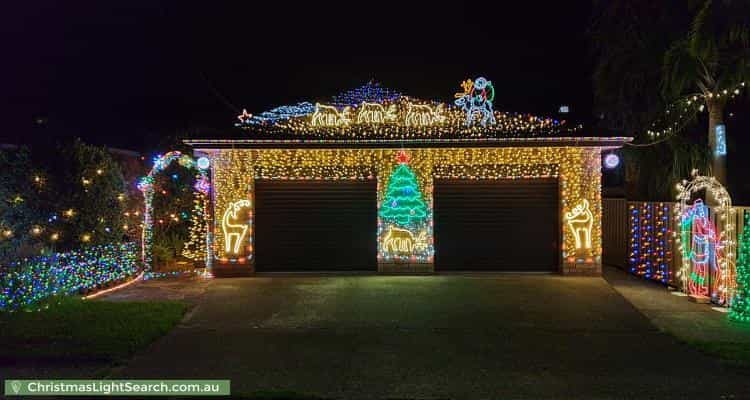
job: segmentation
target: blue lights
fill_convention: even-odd
[[[727,154],[726,141],[726,128],[724,124],[720,124],[715,127],[716,138],[715,149],[714,153],[717,157],[721,156],[725,156]]]
[[[349,106],[357,106],[363,102],[376,103],[382,103],[385,101],[393,101],[403,96],[403,94],[399,92],[383,87],[378,82],[371,81],[360,87],[342,93],[332,98],[332,104],[340,107]]]
[[[385,101],[393,101],[403,96],[402,93],[383,87],[377,82],[370,81],[364,85],[354,89],[338,94],[332,98],[331,104],[338,107],[353,106],[358,106],[363,102],[382,103]],[[315,104],[308,102],[302,102],[292,105],[288,105],[280,106],[245,119],[241,119],[235,126],[240,127],[247,127],[253,125],[273,124],[282,120],[309,115],[315,112]]]
[[[604,163],[605,167],[609,169],[613,169],[617,167],[620,163],[620,159],[618,155],[614,153],[610,153],[606,155],[604,159]]]
[[[196,164],[199,169],[204,170],[208,169],[210,165],[210,162],[208,158],[206,157],[201,157],[197,159]]]
[[[307,102],[303,102],[295,105],[288,105],[280,106],[268,111],[262,112],[261,114],[252,116],[252,118],[247,118],[244,122],[235,124],[235,126],[241,127],[250,125],[271,124],[281,120],[312,114],[315,110],[314,104]]]

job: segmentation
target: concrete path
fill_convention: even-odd
[[[110,301],[181,301],[191,304],[196,304],[205,292],[211,281],[200,276],[185,276],[187,277],[153,279],[142,281],[117,291],[112,292],[101,297],[100,299]]]
[[[126,368],[114,372],[113,377],[142,378],[202,378],[231,379],[233,395],[250,395],[259,391],[285,391],[340,398],[676,398],[750,399],[750,371],[733,369],[682,344],[656,328],[602,278],[575,278],[550,275],[453,275],[449,276],[313,276],[233,278],[213,280],[186,321],[133,360]]]
[[[707,304],[699,304],[688,301],[687,297],[675,295],[681,293],[669,290],[656,282],[645,281],[616,268],[605,266],[603,271],[605,279],[622,295],[652,322],[660,330],[671,333],[681,339],[688,341],[722,342],[729,343],[750,343],[750,326],[730,321],[725,312],[718,312],[715,308],[725,311],[728,309]]]

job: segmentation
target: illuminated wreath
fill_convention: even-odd
[[[719,278],[719,289],[721,297],[729,301],[737,284],[730,279],[730,274],[735,268],[735,255],[736,243],[734,236],[736,210],[732,207],[731,198],[725,187],[714,177],[703,176],[698,174],[698,170],[692,170],[692,180],[684,180],[676,185],[678,201],[675,210],[677,224],[682,224],[682,219],[690,208],[688,203],[694,193],[705,190],[713,196],[718,205],[713,207],[720,220],[724,223],[720,242],[723,249],[722,253],[717,261],[721,269],[721,274]],[[688,293],[688,280],[691,267],[691,258],[686,246],[682,244],[680,235],[676,235],[676,241],[682,257],[682,263],[677,275],[681,280],[682,290]]]

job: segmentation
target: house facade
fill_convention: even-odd
[[[360,271],[398,272],[469,271],[556,272],[564,274],[599,274],[601,270],[601,154],[620,146],[631,138],[584,135],[582,128],[549,118],[493,111],[494,88],[488,79],[466,80],[450,104],[419,100],[370,84],[323,102],[280,107],[256,116],[243,112],[238,125],[245,129],[246,138],[187,141],[211,162],[213,225],[209,237],[212,266],[216,272],[248,273],[270,271]]]

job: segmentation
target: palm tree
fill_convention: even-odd
[[[682,36],[678,33],[691,19],[686,7],[676,7],[670,2],[647,0],[594,0],[591,22],[588,33],[594,59],[593,80],[595,112],[598,116],[597,129],[615,134],[635,137],[635,142],[643,146],[627,146],[621,151],[626,160],[624,164],[624,180],[626,197],[633,199],[668,199],[672,197],[673,184],[651,184],[653,176],[672,177],[672,161],[688,162],[692,159],[686,155],[670,153],[673,147],[681,150],[687,148],[663,142],[680,141],[678,137],[672,136],[652,145],[653,139],[648,133],[653,121],[661,117],[668,103],[660,91],[661,72],[659,66],[664,54],[675,40]],[[690,170],[693,165],[679,167]]]
[[[736,95],[747,80],[750,72],[750,5],[747,0],[701,0],[698,5],[687,35],[675,41],[664,55],[662,70],[662,91],[667,98],[703,103],[708,112],[708,141],[712,156],[712,173],[721,183],[726,184],[726,159],[725,144],[726,137],[717,140],[717,127],[723,125],[726,102],[729,97]]]

